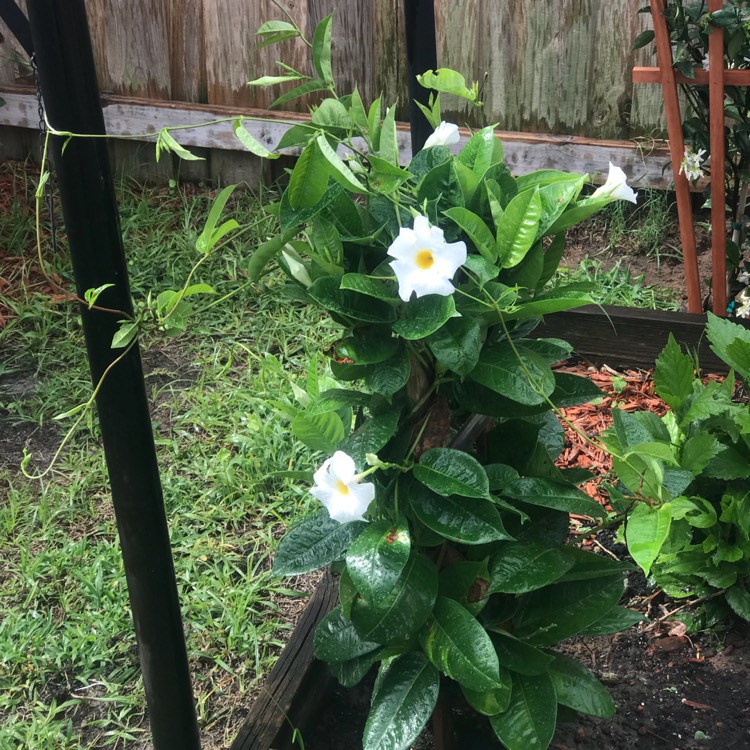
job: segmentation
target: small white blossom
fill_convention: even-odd
[[[747,299],[740,305],[736,308],[735,313],[736,317],[746,319],[750,318],[750,299]]]
[[[709,56],[710,55],[706,54],[703,59],[702,64],[703,68],[705,71],[709,71],[710,67],[709,62]]]
[[[623,170],[610,162],[608,176],[605,184],[596,189],[591,197],[592,199],[599,198],[608,198],[611,200],[626,200],[635,203],[637,202],[637,194],[627,184],[627,178]]]
[[[679,173],[684,173],[690,181],[698,180],[704,176],[704,172],[702,165],[705,160],[703,156],[707,153],[704,149],[700,149],[696,153],[688,146],[686,146],[680,168]]]
[[[434,131],[427,139],[423,147],[424,148],[435,146],[447,146],[460,142],[460,137],[457,124],[442,121]]]
[[[359,479],[353,459],[342,451],[336,451],[332,457],[326,460],[314,475],[315,486],[310,490],[311,494],[323,503],[332,519],[342,524],[364,519],[364,514],[375,496],[375,487],[373,483],[359,483]]]
[[[414,291],[418,297],[432,294],[447,296],[454,292],[454,287],[451,281],[459,267],[465,263],[467,254],[465,242],[446,243],[443,232],[439,227],[430,225],[426,217],[420,215],[415,218],[413,229],[402,227],[398,236],[387,250],[387,254],[395,258],[390,264],[397,278],[399,289],[399,295],[403,301],[408,301]]]
[[[739,273],[737,277],[737,281],[742,284],[749,285],[750,283],[750,271],[744,270]]]

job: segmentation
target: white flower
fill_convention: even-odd
[[[447,146],[460,142],[460,137],[457,125],[443,120],[434,131],[427,139],[423,147],[426,148],[434,146]]]
[[[747,300],[740,305],[736,308],[735,313],[736,317],[745,319],[750,318],[750,300]]]
[[[689,146],[685,146],[684,155],[680,168],[679,173],[685,173],[687,179],[692,181],[700,179],[704,176],[704,171],[701,166],[705,160],[703,157],[706,152],[703,148],[695,153]]]
[[[314,474],[315,485],[310,491],[312,495],[322,502],[328,511],[331,518],[343,524],[358,520],[364,520],[363,516],[375,495],[375,487],[373,483],[359,484],[353,459],[342,451],[336,451]]]
[[[739,283],[747,285],[750,284],[750,271],[744,270],[738,274],[737,279]]]
[[[282,255],[287,264],[289,271],[293,278],[308,289],[313,283],[308,270],[304,264],[301,257],[289,246],[287,246],[288,249],[282,250]]]
[[[610,161],[609,166],[609,173],[605,184],[596,189],[590,198],[608,198],[611,200],[627,200],[634,203],[637,203],[637,194],[627,185],[625,172],[619,167],[615,166]]]
[[[395,258],[390,264],[397,278],[399,289],[399,295],[403,301],[408,301],[413,291],[419,297],[431,294],[445,296],[452,295],[454,288],[451,280],[460,266],[466,262],[467,254],[465,242],[446,243],[443,232],[439,227],[430,225],[426,217],[419,215],[415,219],[413,228],[401,228],[398,236],[387,250],[387,254]]]
[[[706,72],[710,70],[709,60],[709,56],[710,55],[706,54],[703,59],[702,64],[703,68]]]

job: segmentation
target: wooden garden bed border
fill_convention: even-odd
[[[497,131],[497,135],[504,142],[506,162],[515,175],[542,169],[555,169],[606,176],[609,160],[621,166],[629,176],[629,182],[637,189],[645,187],[669,189],[672,181],[669,150],[664,142],[654,141],[645,149],[635,141],[603,140],[574,136]],[[102,101],[107,132],[132,136],[137,141],[149,141],[151,137],[134,137],[143,134],[154,134],[164,126],[194,125],[211,120],[240,116],[262,118],[266,121],[246,121],[245,126],[252,135],[269,148],[273,148],[282,136],[292,125],[310,119],[304,114],[168,101],[161,102],[131,97],[104,95]],[[32,87],[20,86],[0,86],[0,96],[7,102],[0,110],[0,125],[37,130],[39,121],[36,96]],[[193,130],[173,131],[172,135],[184,146],[234,151],[246,153],[232,131],[231,123],[220,123]],[[411,144],[408,123],[398,123],[398,142],[402,162],[407,163],[411,157]],[[461,129],[461,142],[453,148],[457,152],[466,142],[470,134],[467,129]]]

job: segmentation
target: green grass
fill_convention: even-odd
[[[160,466],[204,748],[223,747],[237,729],[241,707],[245,709],[291,628],[289,610],[298,594],[270,575],[270,556],[290,515],[304,512],[311,501],[303,487],[267,477],[273,470],[306,469],[318,459],[292,441],[287,424],[271,403],[291,392],[287,374],[303,373],[308,360],[334,337],[334,330],[321,322],[317,313],[285,298],[279,277],[269,277],[256,295],[239,271],[241,262],[269,226],[260,221],[255,239],[226,249],[206,264],[201,280],[213,285],[220,296],[238,292],[213,308],[208,297],[190,332],[175,341],[148,340],[143,347]],[[39,481],[24,479],[13,464],[0,469],[0,741],[0,748],[91,748],[132,746],[145,733],[144,698],[121,558],[96,422],[93,416],[78,429],[49,476]],[[3,429],[23,434],[29,423],[42,427],[32,438],[33,466],[42,469],[70,421],[52,422],[53,416],[88,398],[91,387],[76,313],[66,305],[50,305],[42,294],[17,284],[1,301],[10,314],[0,335],[6,373],[29,381],[22,394],[0,390]],[[123,230],[135,295],[179,285],[197,258],[193,243],[208,204],[205,196],[176,191],[123,188],[119,191]],[[35,265],[27,210],[15,211],[0,224],[0,242],[13,242],[13,253],[27,258],[27,272]],[[247,193],[236,198],[232,210],[247,222],[260,219],[259,201]],[[61,257],[50,261],[65,284],[71,276]]]
[[[593,288],[592,296],[602,305],[616,305],[652,309],[680,311],[680,304],[675,293],[668,289],[647,285],[643,275],[633,276],[629,270],[623,267],[622,260],[617,260],[612,267],[606,268],[600,259],[586,258],[575,268],[560,267],[557,273],[557,278],[560,283],[590,283]]]

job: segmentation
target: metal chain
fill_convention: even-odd
[[[37,64],[34,54],[31,57],[31,64],[34,76],[38,108],[40,144],[40,155],[43,160],[45,153],[44,147],[47,134],[47,127],[43,100]],[[53,256],[57,253],[58,249],[57,226],[54,206],[52,186],[54,172],[49,168],[49,176],[44,187],[44,198],[47,209],[50,227],[50,237]],[[46,165],[42,163],[42,170],[44,170]]]

